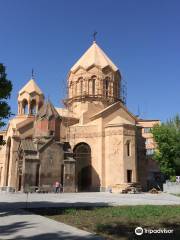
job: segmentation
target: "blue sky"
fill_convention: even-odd
[[[127,83],[127,105],[130,111],[137,115],[139,109],[141,116],[145,118],[165,120],[180,112],[180,83],[180,1],[173,0],[98,0],[93,0],[89,1],[81,0],[10,0],[0,0],[0,61],[6,65],[7,69],[8,77],[13,83],[13,90],[10,102],[13,112],[16,113],[17,109],[17,93],[31,77],[31,69],[34,68],[35,72],[36,80],[46,97],[49,96],[55,106],[62,106],[62,100],[66,94],[66,79],[68,72],[71,67],[92,43],[92,34],[95,29],[98,33],[97,38],[97,42],[119,68],[122,74],[123,78]]]

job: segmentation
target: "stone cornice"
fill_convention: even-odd
[[[68,137],[68,138],[72,139],[81,138],[92,138],[103,137],[117,135],[131,136],[135,136],[135,132],[134,130],[112,129],[111,130],[107,130],[102,132],[86,132],[88,131],[84,132],[80,132],[76,133],[77,132],[71,132]]]

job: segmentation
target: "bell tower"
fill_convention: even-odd
[[[70,70],[68,77],[68,96],[66,100],[65,99],[65,104],[69,109],[75,113],[79,113],[83,111],[87,111],[90,106],[92,104],[100,109],[102,109],[112,104],[117,101],[122,101],[120,95],[121,79],[121,75],[119,70],[115,65],[98,45],[95,40],[87,51],[83,55],[74,65]]]
[[[36,115],[36,114],[43,104],[44,100],[44,96],[42,92],[36,83],[32,74],[32,77],[24,87],[19,91],[18,98],[18,115],[26,115],[24,116],[32,115]]]

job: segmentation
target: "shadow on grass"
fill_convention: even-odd
[[[96,209],[102,208],[100,209],[109,207],[111,206],[101,206],[103,205],[96,206],[98,205],[90,206],[79,206],[73,207],[70,205],[65,206],[67,207],[63,207],[55,208],[57,207],[47,208],[42,208],[36,209],[38,208],[31,208],[27,210],[31,212],[29,213],[32,213],[44,216],[55,216],[57,215],[70,214],[72,215],[77,212],[75,211],[82,210],[91,211]],[[24,210],[26,210],[25,208]]]
[[[60,239],[69,240],[98,240],[103,239],[103,238],[93,234],[84,234],[84,236],[75,231],[69,232],[65,228],[60,231],[56,231],[51,233],[51,229],[49,228],[50,233],[36,234],[37,228],[38,223],[33,223],[26,221],[18,221],[18,216],[25,215],[25,216],[34,215],[35,210],[38,215],[44,207],[48,211],[49,209],[49,215],[52,211],[59,212],[64,211],[64,209],[77,207],[78,208],[83,206],[88,209],[90,209],[99,206],[109,206],[105,203],[93,203],[85,202],[67,203],[63,202],[59,203],[41,201],[35,202],[26,204],[25,202],[17,202],[11,203],[1,202],[0,207],[0,240],[9,239],[26,240],[24,239],[31,240],[56,240]],[[25,234],[24,231],[26,229],[31,229],[32,234],[31,237],[28,230]],[[10,218],[17,215],[17,222],[14,217],[12,219]],[[31,213],[31,207],[34,207],[34,211]],[[60,229],[64,227],[60,226]]]
[[[148,239],[153,240],[157,239],[157,240],[161,239],[170,240],[179,240],[180,238],[180,223],[173,224],[165,222],[161,222],[159,226],[155,226],[152,221],[152,226],[150,225],[145,225],[146,223],[143,224],[143,220],[139,219],[140,223],[142,221],[141,225],[138,221],[131,222],[133,221],[124,222],[126,223],[118,222],[113,222],[111,217],[110,223],[106,224],[107,223],[101,224],[96,224],[95,227],[94,231],[98,234],[105,237],[105,239],[109,239],[136,240],[140,239],[144,240]],[[69,208],[47,208],[35,209],[31,209],[29,210],[37,214],[49,216],[53,216],[67,214],[73,215],[73,212],[79,210],[86,210],[91,211],[98,207],[96,206],[89,206],[85,207],[78,207],[67,209]],[[154,234],[144,234],[140,236],[135,235],[135,228],[139,226],[142,226],[143,228],[150,229],[173,229],[175,233],[171,234],[162,234],[158,233]],[[97,208],[107,208],[107,206],[101,206]]]
[[[0,213],[5,210],[25,209],[42,208],[67,208],[84,207],[106,207],[111,206],[107,203],[103,202],[91,203],[93,202],[75,202],[71,203],[63,202],[59,202],[41,201],[34,201],[32,202],[0,202]]]
[[[0,217],[7,217],[17,213],[21,215],[30,215],[34,213],[41,215],[49,216],[63,214],[69,208],[71,212],[73,207],[75,209],[89,210],[90,211],[98,207],[109,207],[109,204],[102,202],[99,203],[81,202],[70,203],[62,202],[57,203],[53,202],[40,201],[36,202],[29,202],[28,204],[24,202],[6,203],[1,203],[0,208]],[[163,228],[170,229],[174,229],[174,234],[144,234],[140,236],[136,236],[134,232],[135,228],[141,224],[134,222],[130,223],[130,222],[125,223],[117,222],[113,222],[106,224],[97,224],[96,227],[95,232],[100,235],[105,236],[105,239],[110,240],[108,239],[139,240],[144,240],[148,239],[153,240],[159,240],[163,239],[168,240],[180,240],[180,224],[161,223],[161,226],[154,229]],[[99,237],[91,235],[82,237],[76,235],[78,234],[73,235],[66,231],[60,231],[52,233],[36,234],[35,233],[31,236],[25,236],[21,235],[21,229],[34,228],[34,233],[36,230],[36,226],[33,226],[33,224],[26,222],[18,222],[3,226],[2,227],[0,223],[0,240],[4,235],[8,240],[7,236],[11,236],[9,239],[25,240],[23,239],[32,240],[51,240],[62,239],[66,240],[85,239],[103,239]],[[141,226],[150,229],[150,226]],[[16,232],[16,237],[12,236]],[[33,212],[26,212],[31,211]]]
[[[136,227],[138,227],[141,225],[134,223],[124,224],[122,223],[116,222],[113,223],[109,224],[100,224],[96,226],[96,230],[97,234],[100,234],[112,236],[112,239],[116,239],[139,240],[164,240],[179,240],[180,238],[180,224],[172,224],[162,223],[160,227],[156,227],[152,228],[148,226],[141,226],[142,228],[151,229],[165,229],[163,228],[169,229],[173,229],[174,231],[174,233],[164,234],[156,233],[149,234],[145,233],[139,236],[136,235],[135,232]]]

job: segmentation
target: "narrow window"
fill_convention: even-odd
[[[22,186],[22,175],[19,175],[18,187],[18,191],[20,191]]]
[[[63,187],[64,179],[64,164],[61,164],[61,183]]]
[[[73,96],[73,86],[72,82],[70,82],[69,89],[69,97],[72,98]]]
[[[35,185],[38,186],[39,186],[39,174],[40,168],[40,164],[37,164],[36,169],[36,174]]]
[[[77,82],[75,82],[74,89],[74,96],[77,96]]]
[[[104,96],[107,97],[108,97],[109,86],[109,82],[108,78],[106,78],[103,83],[104,84],[103,89],[104,87]]]
[[[127,141],[127,156],[130,156],[131,152],[130,145],[130,141]]]
[[[80,93],[82,97],[83,94],[83,81],[81,79],[80,84]]]
[[[81,77],[79,78],[78,79],[76,83],[77,87],[77,94],[78,96],[82,96],[83,94],[83,78]]]
[[[95,79],[93,77],[92,82],[92,95],[95,95]]]
[[[127,182],[130,183],[132,182],[132,170],[127,170]]]

